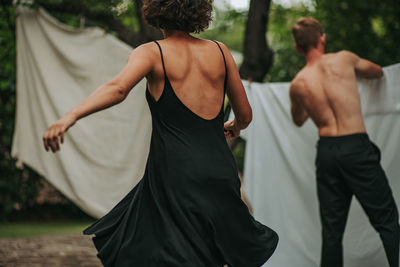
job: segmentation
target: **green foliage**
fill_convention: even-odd
[[[243,39],[245,31],[245,25],[247,17],[247,11],[239,11],[231,9],[223,10],[215,9],[215,14],[214,19],[211,25],[210,29],[198,35],[201,38],[220,41],[226,44],[230,49],[241,52],[243,51]]]
[[[306,16],[314,16],[313,12],[308,7],[301,5],[290,8],[286,8],[280,5],[272,5],[270,13],[269,29],[267,34],[270,45],[274,52],[274,63],[268,74],[267,79],[270,82],[286,82],[291,80],[305,63],[303,56],[298,53],[294,48],[294,40],[291,31],[292,26],[298,18]]]
[[[15,24],[14,9],[12,5],[12,1],[2,1],[0,8],[0,15],[2,19],[0,21],[0,61],[2,65],[0,69],[0,221],[6,220],[16,211],[21,210],[25,212],[34,206],[35,200],[42,185],[40,176],[29,168],[17,169],[15,165],[15,160],[11,158],[10,154],[12,143],[12,139],[14,128],[16,97],[16,59]],[[133,30],[138,29],[138,22],[134,14],[134,6],[132,2],[127,2],[126,7],[120,6],[122,1],[97,1],[91,0],[79,1],[73,0],[77,3],[92,10],[102,14],[110,14],[117,17],[127,26],[132,28]],[[73,27],[80,27],[82,15],[60,12],[55,12],[54,15],[62,22]],[[63,0],[37,0],[34,7],[38,7],[41,3],[59,4]],[[108,27],[100,22],[87,20],[84,26],[95,26]]]
[[[0,223],[0,238],[24,238],[36,236],[48,235],[71,234],[80,234],[87,227],[92,223],[88,221],[61,221],[59,222],[47,222],[11,223]]]
[[[139,21],[137,17],[138,16],[133,15],[135,14],[135,6],[133,2],[131,1],[126,3],[127,7],[125,11],[120,12],[116,12],[116,14],[123,23],[123,24],[131,29],[135,32],[139,31]]]
[[[24,208],[32,204],[33,200],[37,195],[40,185],[39,180],[39,176],[27,168],[20,170],[15,167],[15,162],[10,155],[14,125],[16,96],[15,98],[16,84],[16,59],[15,36],[15,24],[13,8],[11,3],[1,5],[0,13],[2,18],[0,21],[0,61],[2,65],[0,69],[0,220],[5,219],[7,215],[15,209],[19,209]]]
[[[400,51],[398,47],[400,40],[400,0],[387,0],[383,1],[375,0],[368,1],[360,0],[340,0],[336,1],[326,0],[313,0],[314,7],[299,5],[288,8],[273,3],[271,7],[267,36],[269,44],[274,52],[274,64],[270,70],[266,80],[270,82],[290,82],[305,63],[303,56],[297,53],[294,48],[294,41],[291,34],[291,28],[297,19],[304,16],[311,16],[320,20],[324,27],[327,37],[327,52],[336,52],[344,49],[352,51],[362,57],[373,61],[383,66],[400,62]],[[242,52],[242,48],[247,12],[229,10],[217,10],[214,23],[211,29],[201,35],[203,38],[222,40],[230,49]]]
[[[76,28],[83,26],[85,27],[98,26],[105,29],[109,29],[108,25],[102,21],[102,17],[111,16],[119,19],[126,26],[134,32],[139,31],[139,23],[135,11],[135,5],[133,1],[113,0],[112,1],[106,0],[36,0],[33,7],[36,8],[49,4],[54,5],[65,3],[72,4],[78,6],[83,10],[90,10],[90,13],[96,13],[97,20],[86,19],[82,14],[78,14],[63,10],[59,11],[51,11],[51,15],[55,17],[63,23]]]
[[[244,164],[245,150],[246,143],[245,140],[239,137],[239,139],[234,141],[236,142],[236,144],[232,149],[232,153],[234,157],[239,171],[242,172],[243,172],[244,168]]]
[[[400,62],[400,50],[398,49],[400,41],[400,1],[396,0],[384,0],[386,1],[372,0],[367,1],[361,0],[340,0],[336,1],[326,0],[316,0],[316,12],[317,18],[323,23],[327,37],[327,52],[333,52],[345,49],[356,53],[361,57],[371,60],[383,66]]]
[[[304,58],[295,51],[293,40],[291,33],[291,27],[299,17],[314,15],[314,11],[311,11],[305,4],[290,8],[286,8],[280,5],[272,4],[269,16],[267,38],[270,46],[274,52],[274,63],[266,79],[271,82],[275,82],[290,81],[295,75],[304,63]],[[210,29],[205,32],[200,34],[199,36],[206,39],[213,39],[221,41],[227,45],[232,51],[243,52],[243,46],[245,30],[245,26],[247,18],[247,11],[239,11],[227,8],[226,10],[222,10],[216,9],[214,21]]]
[[[355,52],[360,56],[382,65],[387,65],[400,62],[400,51],[398,47],[400,40],[400,0],[367,0],[313,0],[315,8],[299,5],[288,8],[273,3],[271,7],[267,36],[270,46],[274,52],[274,63],[267,77],[267,81],[274,82],[286,82],[291,80],[305,63],[303,57],[295,51],[293,39],[291,35],[291,27],[298,18],[304,16],[313,16],[320,20],[324,26],[327,37],[327,51],[331,52],[345,49]],[[15,21],[12,0],[1,1],[0,12],[0,61],[2,65],[0,69],[0,220],[5,219],[10,212],[28,207],[32,204],[40,187],[40,177],[29,169],[19,170],[15,167],[15,162],[10,156],[15,115],[16,65],[15,34]],[[34,5],[47,4],[58,4],[65,3],[79,5],[83,8],[92,10],[100,15],[97,21],[87,19],[83,22],[85,26],[99,26],[107,29],[108,27],[101,19],[101,15],[110,16],[117,18],[134,31],[138,31],[139,25],[133,1],[110,0],[36,0]],[[215,19],[209,30],[198,35],[203,38],[214,39],[224,42],[230,49],[242,52],[247,12],[229,9],[215,10]],[[82,26],[82,14],[59,11],[50,12],[62,22],[74,27]],[[244,142],[240,142],[233,152],[240,168],[243,166],[244,154]]]

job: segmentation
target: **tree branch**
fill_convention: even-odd
[[[103,23],[109,27],[109,30],[116,32],[119,38],[120,39],[133,47],[136,47],[142,44],[153,40],[162,38],[161,32],[155,29],[149,30],[149,26],[143,21],[141,14],[140,8],[136,8],[140,14],[139,20],[140,30],[139,32],[134,32],[123,24],[121,21],[114,17],[112,13],[100,12],[96,12],[85,6],[84,5],[75,3],[73,1],[63,2],[59,4],[44,3],[40,3],[40,5],[51,13],[55,12],[73,14],[80,14],[91,20]],[[138,0],[134,1],[138,3]]]

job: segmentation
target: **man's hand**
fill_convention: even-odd
[[[72,116],[74,115],[68,113],[63,117],[55,123],[50,126],[46,131],[43,136],[43,140],[44,146],[47,152],[51,149],[51,151],[54,153],[60,150],[60,144],[63,144],[64,140],[64,135],[67,130],[73,125],[75,124],[76,120],[75,116]]]
[[[237,138],[240,134],[240,130],[237,126],[234,119],[225,123],[224,124],[224,132],[225,136],[229,139]]]

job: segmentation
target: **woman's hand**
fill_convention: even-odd
[[[60,150],[60,146],[64,141],[64,135],[67,130],[73,125],[74,125],[76,121],[76,117],[69,113],[63,117],[55,123],[50,126],[46,131],[43,136],[43,140],[44,146],[47,152],[51,149],[51,151],[54,153]]]
[[[227,138],[232,139],[238,137],[240,134],[240,129],[238,128],[236,123],[235,120],[230,120],[232,121],[225,122],[224,125],[224,133]]]
[[[159,54],[157,46],[153,43],[149,43],[140,46],[133,50],[126,65],[119,74],[110,81],[102,85],[98,88],[78,105],[75,107],[62,118],[48,128],[43,137],[44,146],[47,152],[50,148],[54,152],[60,151],[60,144],[62,144],[65,132],[78,120],[84,117],[117,104],[123,101],[134,86],[153,70],[154,63],[159,61]]]

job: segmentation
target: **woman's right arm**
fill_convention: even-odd
[[[234,120],[226,122],[224,126],[226,133],[226,137],[234,138],[238,136],[241,130],[246,128],[250,123],[252,119],[252,110],[247,98],[247,96],[240,77],[236,64],[228,48],[224,44],[220,43],[225,55],[228,73],[227,89],[227,93],[231,107],[235,116]]]
[[[153,44],[149,43],[138,47],[131,54],[126,65],[118,75],[110,81],[103,84],[78,105],[71,110],[60,119],[49,127],[44,134],[43,139],[45,150],[55,152],[60,149],[60,143],[63,143],[64,135],[67,130],[78,120],[84,117],[122,102],[127,96],[132,88],[141,80],[152,71],[154,64],[154,52],[152,54]]]

